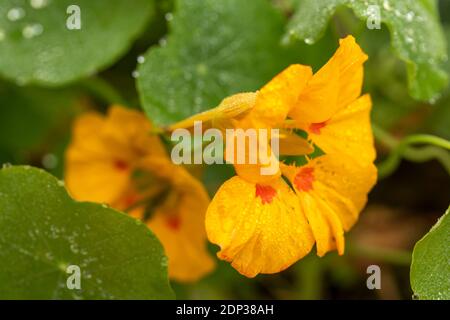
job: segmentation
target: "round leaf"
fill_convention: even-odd
[[[44,171],[28,167],[7,167],[0,171],[0,299],[164,299],[173,297],[167,278],[167,261],[160,243],[146,226],[137,220],[99,204],[74,202],[68,195],[62,183]],[[71,266],[78,267],[80,272],[80,288],[74,287],[76,281],[71,276],[76,275]]]
[[[0,5],[0,72],[5,76],[22,84],[61,85],[95,73],[99,70],[113,63],[129,46],[146,24],[153,11],[153,2],[149,0],[133,0],[132,6],[128,0],[41,0],[37,1],[19,0],[1,0]],[[72,27],[78,17],[72,6],[79,6],[80,29],[69,29],[67,23]]]
[[[450,208],[446,212],[433,227],[414,247],[411,269],[411,285],[416,297],[420,299],[437,299],[450,300]]]

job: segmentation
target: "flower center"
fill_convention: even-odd
[[[270,186],[265,186],[257,184],[256,187],[256,196],[260,197],[262,201],[263,204],[267,204],[272,202],[276,194],[276,190]]]
[[[315,134],[319,135],[321,133],[321,129],[326,126],[326,121],[319,123],[312,123],[309,127],[309,131]]]
[[[314,175],[314,168],[302,168],[296,175],[293,182],[297,190],[307,192],[313,189]]]

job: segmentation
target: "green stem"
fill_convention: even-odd
[[[324,271],[320,260],[314,255],[309,255],[299,262],[296,267],[296,271],[298,276],[298,280],[296,284],[298,294],[296,295],[295,299],[308,300],[316,300],[321,298],[321,294],[323,282],[323,273]]]
[[[425,134],[417,134],[407,137],[401,142],[409,145],[412,144],[428,144],[436,146],[445,149],[450,150],[450,141],[448,141],[442,138],[436,136]]]
[[[416,162],[423,162],[435,159],[441,162],[441,163],[450,175],[450,153],[445,150],[450,150],[450,142],[442,138],[426,134],[419,134],[411,135],[400,141],[376,125],[373,125],[373,130],[375,138],[381,143],[392,150],[387,159],[378,165],[378,170],[380,179],[387,177],[395,171],[403,158]],[[416,144],[427,144],[427,146],[421,147],[411,147]]]

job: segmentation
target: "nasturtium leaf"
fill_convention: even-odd
[[[437,12],[436,6],[433,0],[412,1],[408,0],[378,0],[368,1],[346,0],[304,0],[299,2],[297,10],[289,24],[285,40],[299,38],[310,44],[314,43],[323,33],[329,20],[339,6],[345,6],[351,8],[360,19],[366,21],[375,17],[369,6],[377,6],[380,13],[381,21],[386,24],[390,31],[392,45],[396,53],[407,65],[409,87],[410,95],[416,99],[433,101],[438,98],[440,93],[447,86],[448,76],[441,66],[447,59],[446,42]],[[378,32],[375,28],[372,32]]]
[[[4,167],[0,173],[0,299],[156,299],[173,298],[167,276],[167,261],[160,243],[146,226],[137,220],[100,204],[76,202],[69,197],[62,183],[44,171],[30,167]],[[81,289],[73,288],[77,280],[68,277],[77,275],[76,271],[67,272],[69,266],[79,266]]]
[[[139,68],[138,86],[143,106],[149,117],[158,124],[165,125],[182,119],[193,114],[216,106],[224,98],[237,92],[254,91],[292,62],[292,50],[283,48],[280,43],[285,23],[280,13],[265,0],[244,1],[240,0],[176,0],[175,5],[175,13],[170,16],[170,33],[159,48],[151,48],[145,56],[145,61]]]
[[[114,62],[130,47],[131,43],[144,28],[153,11],[153,0],[133,0],[132,4],[127,0],[42,0],[38,1],[20,0],[1,0],[0,5],[0,73],[6,77],[12,79],[21,84],[60,85],[91,75]],[[67,24],[76,27],[77,12],[74,6],[78,6],[80,15],[80,29],[68,29]]]
[[[413,253],[410,277],[411,277],[411,286],[416,297],[420,299],[437,299],[450,300],[450,207],[446,212],[433,227],[421,240],[416,243]]]

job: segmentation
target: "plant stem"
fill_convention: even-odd
[[[408,136],[402,140],[397,139],[376,125],[373,125],[373,130],[375,138],[381,143],[392,150],[387,159],[378,165],[379,178],[381,179],[386,177],[393,173],[396,170],[400,163],[402,158],[416,162],[423,162],[435,159],[441,162],[441,163],[450,175],[450,153],[445,150],[450,150],[450,142],[442,138],[436,136],[425,134],[417,134]],[[420,147],[411,147],[416,144],[428,144],[428,146]]]

